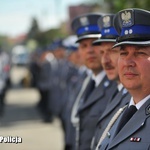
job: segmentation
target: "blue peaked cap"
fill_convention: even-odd
[[[115,18],[114,19],[114,26],[117,31],[119,35],[119,36],[117,39],[117,44],[114,45],[114,47],[119,46],[124,44],[141,45],[150,45],[150,11],[145,10],[136,8],[129,8],[131,9],[126,9],[122,10],[116,14]]]
[[[93,42],[93,45],[98,45],[102,42],[116,42],[116,38],[118,37],[118,34],[115,28],[114,27],[113,23],[113,19],[115,15],[113,14],[109,14],[102,16],[98,21],[98,25],[100,29],[101,33],[101,37],[97,40]]]
[[[75,20],[73,20],[71,25],[72,29],[77,36],[78,38],[76,42],[79,42],[84,39],[91,38],[99,38],[101,36],[99,28],[97,23],[98,19],[102,16],[102,13],[90,13],[88,14],[84,14],[75,18],[73,19]]]

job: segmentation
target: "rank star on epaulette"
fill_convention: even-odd
[[[104,87],[108,87],[110,83],[109,81],[105,81],[104,83]]]
[[[103,18],[103,27],[105,27],[106,28],[111,26],[111,21],[110,23],[111,19],[110,21],[110,16],[106,16],[104,17]]]
[[[129,11],[123,11],[121,14],[122,26],[125,27],[129,27],[133,25],[134,24],[133,11],[131,10],[127,10]]]
[[[86,17],[81,17],[80,20],[81,25],[84,26],[85,26],[89,24],[88,18]]]
[[[126,94],[128,92],[126,88],[124,88],[122,92],[122,95]]]

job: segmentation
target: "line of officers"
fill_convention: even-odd
[[[31,71],[33,76],[34,82],[33,84],[38,88],[41,94],[41,100],[38,105],[38,106],[43,114],[45,121],[52,121],[55,116],[60,118],[64,132],[65,150],[136,150],[146,150],[150,149],[150,128],[150,76],[150,21],[146,18],[150,18],[150,12],[142,9],[134,8],[129,9],[122,10],[115,14],[90,13],[79,16],[73,19],[71,26],[76,36],[70,36],[63,40],[56,40],[50,45],[43,50],[39,49],[33,56],[33,62],[31,65]],[[121,125],[121,129],[117,130],[122,119],[122,115],[127,113],[126,112],[131,105],[135,105],[137,111],[130,118],[125,125]],[[127,118],[126,115],[123,119]]]

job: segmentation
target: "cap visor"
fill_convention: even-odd
[[[86,35],[79,37],[77,41],[75,42],[77,43],[81,41],[81,40],[93,38],[100,38],[101,36],[101,34],[88,34],[90,35]]]
[[[149,46],[150,45],[150,41],[125,41],[118,43],[113,46],[112,48],[113,48],[123,45],[138,45]]]
[[[116,39],[97,39],[99,40],[95,40],[93,43],[93,45],[98,45],[103,42],[116,42]]]

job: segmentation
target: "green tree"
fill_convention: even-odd
[[[27,35],[27,39],[34,39],[37,35],[37,33],[38,35],[40,31],[39,27],[38,22],[35,17],[34,19],[33,17],[32,21],[31,26]]]
[[[0,35],[0,48],[5,51],[9,52],[11,48],[13,46],[13,42],[12,44],[11,40],[8,40],[10,39],[6,36],[2,35]]]
[[[43,46],[47,44],[48,44],[54,40],[52,39],[59,38],[57,37],[62,38],[66,36],[66,35],[61,28],[61,27],[56,28],[47,30],[48,31],[41,31],[39,28],[38,22],[37,22],[36,18],[33,18],[31,25],[31,26],[27,35],[27,38],[25,42],[27,44],[31,42],[29,41],[35,41],[37,44],[37,46]]]
[[[130,8],[139,8],[149,10],[150,8],[150,0],[140,0],[142,1],[138,0],[104,0],[104,2],[108,3],[110,10],[110,12],[115,13],[123,9]]]
[[[55,39],[59,37],[60,38],[62,38],[66,36],[66,34],[64,34],[60,28],[55,28],[57,29],[51,29],[47,31],[43,32],[39,32],[39,34],[37,34],[36,39],[40,46],[42,46],[46,45],[50,43]]]
[[[150,10],[150,0],[91,0],[93,1],[89,0],[85,0],[85,2],[92,5],[93,4],[94,4],[99,6],[99,10],[101,10],[102,9],[104,5],[108,5],[107,13],[108,12],[115,13],[123,9],[130,8],[139,8],[143,9]]]

